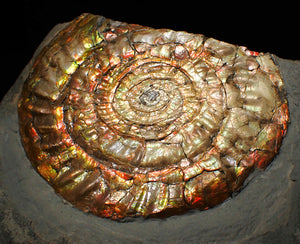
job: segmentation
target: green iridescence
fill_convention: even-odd
[[[279,72],[270,55],[251,51],[247,49],[200,35],[123,23],[90,14],[83,14],[58,33],[43,49],[34,62],[32,70],[25,83],[19,102],[19,123],[23,145],[28,157],[36,169],[59,194],[78,208],[102,217],[118,219],[130,216],[166,216],[194,208],[205,210],[221,203],[239,189],[254,167],[266,168],[278,151],[289,124],[288,104],[284,95],[284,85]]]

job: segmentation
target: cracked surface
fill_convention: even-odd
[[[19,118],[20,130],[25,150],[34,167],[53,187],[57,193],[82,210],[104,217],[115,219],[131,216],[168,215],[192,208],[204,210],[222,202],[239,189],[254,167],[265,168],[277,153],[287,129],[289,118],[287,102],[284,96],[284,86],[278,70],[270,55],[250,51],[243,47],[236,46],[198,35],[164,29],[158,30],[137,25],[122,23],[94,15],[84,14],[72,22],[63,30],[41,51],[24,86],[19,102]]]

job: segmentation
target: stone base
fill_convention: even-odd
[[[279,154],[264,173],[257,171],[252,174],[241,192],[217,207],[204,211],[190,211],[186,214],[162,219],[126,219],[122,222],[113,221],[86,214],[73,207],[58,196],[42,177],[34,170],[26,156],[20,141],[17,113],[17,101],[24,81],[32,63],[28,64],[14,85],[4,98],[0,106],[0,243],[149,243],[295,243],[300,242],[300,193],[300,166],[298,160],[300,156],[300,85],[299,81],[300,73],[300,62],[275,58],[278,64],[286,86],[291,116],[291,122]],[[65,25],[58,25],[50,33],[42,45]]]

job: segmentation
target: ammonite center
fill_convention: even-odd
[[[153,106],[157,104],[159,102],[160,98],[159,99],[160,94],[159,90],[157,90],[150,88],[150,89],[144,92],[143,93],[139,98],[141,103],[146,106]]]
[[[278,68],[269,54],[253,52],[244,47],[237,46],[200,35],[163,29],[157,29],[124,23],[89,14],[84,14],[71,22],[46,45],[37,57],[23,88],[19,101],[19,117],[20,131],[24,148],[33,166],[61,196],[83,211],[90,212],[98,216],[118,219],[130,216],[166,216],[194,208],[204,210],[219,204],[241,188],[244,181],[254,168],[266,168],[276,154],[286,133],[289,120],[288,104],[284,94],[284,86]]]

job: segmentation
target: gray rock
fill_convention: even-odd
[[[27,65],[13,86],[4,98],[0,106],[0,243],[145,243],[295,243],[300,242],[300,193],[300,169],[298,160],[300,153],[300,79],[300,61],[285,60],[275,57],[286,86],[291,116],[291,122],[279,154],[265,172],[256,171],[250,178],[241,192],[217,207],[204,211],[190,211],[186,214],[162,219],[125,219],[124,223],[97,217],[91,214],[87,214],[73,207],[58,196],[47,182],[34,170],[26,156],[22,146],[18,129],[17,102],[24,80],[31,66],[31,62]],[[57,26],[50,32],[36,52],[38,53],[54,34],[66,25],[62,24]]]

